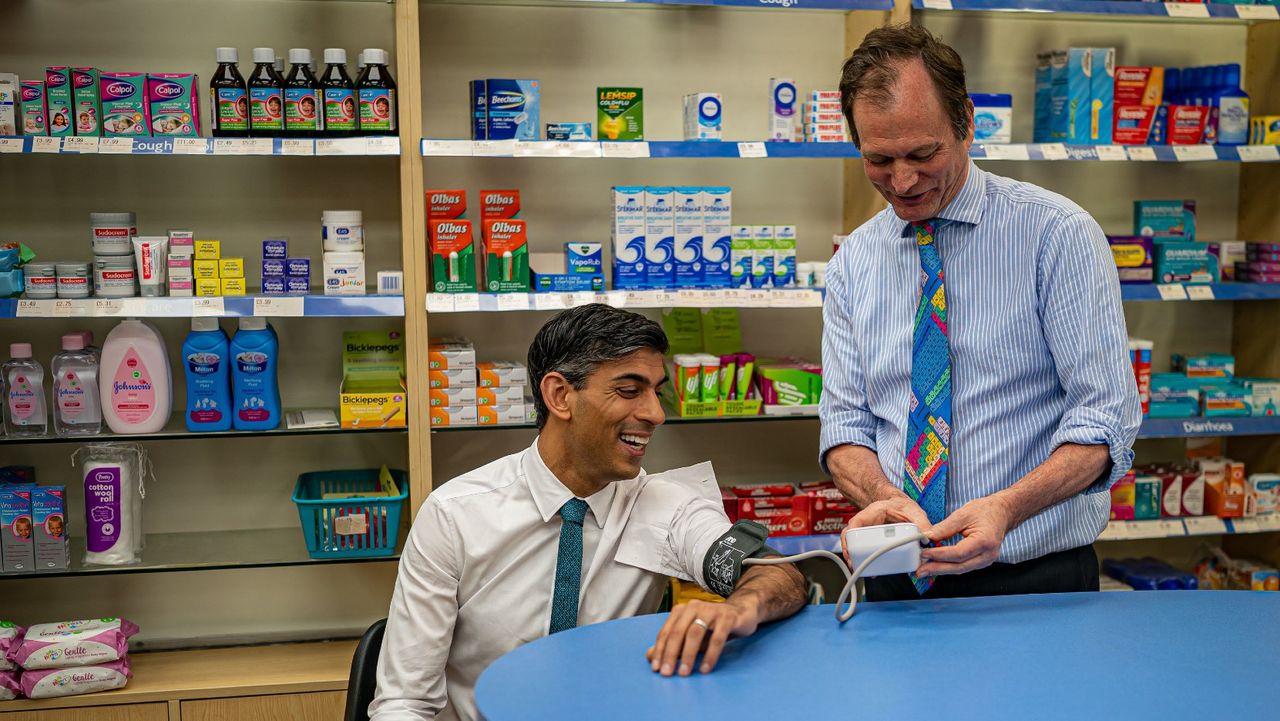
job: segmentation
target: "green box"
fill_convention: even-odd
[[[463,219],[428,220],[432,266],[432,289],[438,293],[477,293],[475,246],[473,239],[471,221]]]
[[[603,141],[644,141],[643,102],[643,88],[599,87],[597,91],[597,138]]]
[[[485,253],[485,288],[488,292],[505,293],[515,292],[526,293],[530,292],[530,275],[526,221],[519,219],[496,219],[483,221]]]

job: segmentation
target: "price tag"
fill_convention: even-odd
[[[658,290],[654,292],[654,302],[656,307],[663,308],[671,308],[680,306],[680,297],[677,291]]]
[[[18,301],[16,312],[16,318],[48,317],[41,301],[22,299]]]
[[[1273,145],[1247,145],[1243,146],[1238,146],[1237,151],[1242,162],[1274,162],[1280,159],[1280,149]],[[1239,8],[1250,7],[1267,7],[1274,11],[1276,7],[1268,6],[1235,6]]]
[[[242,155],[247,153],[247,140],[231,138],[214,138],[213,154],[218,155]]]
[[[90,314],[99,317],[112,317],[122,315],[124,310],[124,305],[123,301],[114,299],[94,299]]]
[[[1123,145],[1100,145],[1096,147],[1098,159],[1102,161],[1128,161],[1128,156]]]
[[[123,137],[104,137],[99,140],[99,154],[132,154],[134,139]]]
[[[283,139],[281,146],[281,155],[286,156],[311,156],[315,155],[315,141],[308,139]]]
[[[173,154],[178,155],[204,155],[208,153],[208,143],[207,139],[201,138],[173,138]]]
[[[1227,533],[1227,529],[1223,520],[1215,516],[1192,516],[1190,517],[1184,517],[1183,521],[1188,535],[1206,535]]]
[[[1205,4],[1201,3],[1183,2],[1165,2],[1164,6],[1169,17],[1186,18],[1206,18],[1210,17],[1208,10]]]
[[[997,144],[993,144],[987,145],[985,144],[981,146],[986,155],[986,159],[1011,160],[1029,160],[1030,157],[1027,146],[1023,144],[1011,144],[1007,145]]]
[[[79,299],[70,301],[73,304],[70,312],[71,317],[92,317],[94,314],[94,301],[91,299]]]
[[[745,292],[737,289],[725,289],[716,292],[716,305],[720,307],[741,307],[745,298]]]
[[[616,308],[622,308],[626,307],[627,301],[627,293],[623,291],[609,291],[602,294],[597,294],[597,302],[601,302]]]
[[[51,317],[71,317],[73,312],[74,304],[72,300],[66,299],[53,300]]]
[[[1183,285],[1174,283],[1176,284],[1157,284],[1157,289],[1162,300],[1167,301],[1174,301],[1187,300],[1187,294]]]
[[[1235,533],[1256,533],[1263,530],[1260,525],[1257,517],[1232,518],[1232,531]]]
[[[257,155],[274,155],[274,144],[270,138],[260,138],[258,139],[249,139],[244,141],[246,149],[244,154]]]
[[[562,309],[566,307],[567,294],[559,293],[537,293],[533,295],[534,308],[541,311]]]
[[[515,149],[515,157],[556,157],[555,149],[556,143],[553,141],[517,141]]]
[[[321,139],[315,141],[315,153],[319,156],[342,155],[365,155],[367,146],[364,138],[338,138],[336,139]]]
[[[739,158],[768,158],[766,145],[762,142],[738,142]]]
[[[98,154],[99,138],[95,136],[73,136],[64,138],[63,139],[62,153],[87,154]]]
[[[596,301],[594,292],[588,291],[580,291],[571,293],[570,303],[572,307],[577,307],[594,303]]]
[[[478,293],[461,293],[454,295],[454,308],[455,312],[474,312],[480,310],[480,297]]]
[[[383,136],[379,137],[365,138],[366,148],[366,153],[370,155],[389,156],[396,156],[400,155],[400,143],[399,138],[392,136]]]
[[[455,311],[454,295],[444,293],[428,293],[426,299],[426,307],[428,313],[450,313]]]
[[[677,304],[681,307],[696,307],[694,308],[708,307],[706,292],[692,289],[682,289],[677,292]]]
[[[1277,7],[1272,5],[1235,5],[1237,15],[1240,19],[1257,20],[1273,20],[1280,19],[1280,14]]]
[[[1256,516],[1260,531],[1273,531],[1280,530],[1280,514],[1274,513]]]
[[[499,293],[496,298],[497,311],[523,311],[529,309],[529,294],[525,293]]]
[[[440,157],[464,157],[473,155],[474,147],[472,141],[456,140],[432,140],[428,139],[423,141],[422,152],[423,156]]]
[[[924,0],[923,5],[925,9],[936,10],[952,10],[952,4],[950,0]]]
[[[1185,536],[1186,532],[1181,520],[1177,519],[1162,519],[1154,522],[1154,532],[1157,537],[1176,537]]]
[[[602,156],[602,150],[600,144],[596,142],[570,141],[560,141],[555,143],[557,156],[562,157],[587,158],[598,158]]]
[[[254,298],[253,309],[253,316],[278,317],[293,317],[305,315],[304,308],[304,298],[279,296],[267,297],[258,296]]]
[[[799,307],[800,296],[798,291],[787,289],[775,289],[772,293],[770,307],[779,308],[792,308]]]
[[[56,137],[38,136],[33,138],[32,149],[32,153],[58,153],[61,148],[61,137]]]
[[[0,153],[22,153],[23,149],[23,138],[0,138]]]
[[[208,316],[217,317],[221,317],[225,315],[225,305],[223,297],[197,297],[192,300],[191,311],[191,317],[204,317]]]
[[[1215,299],[1212,285],[1202,284],[1187,284],[1185,288],[1187,295],[1190,300],[1213,300]]]
[[[764,289],[753,289],[746,291],[743,303],[743,307],[769,307],[771,304],[772,292]]]
[[[649,143],[644,141],[634,142],[601,142],[601,148],[602,156],[606,158],[650,158],[650,150]]]
[[[638,291],[629,291],[627,297],[627,302],[628,306],[638,308],[652,308],[659,307],[657,291],[640,290]]]
[[[479,141],[473,141],[473,155],[477,157],[514,157],[516,149],[516,140],[481,140]]]
[[[800,293],[801,302],[798,307],[822,307],[823,303],[823,297],[822,293],[816,290],[805,291]]]
[[[1152,162],[1158,159],[1154,148],[1146,146],[1127,146],[1126,148],[1129,160],[1133,161]]]
[[[1176,159],[1180,162],[1203,161],[1208,161],[1217,160],[1217,155],[1213,147],[1209,145],[1173,145],[1173,149]]]
[[[1044,159],[1049,160],[1066,160],[1069,156],[1066,148],[1064,144],[1056,143],[1050,143],[1048,144],[1041,144],[1039,147],[1040,152]]]

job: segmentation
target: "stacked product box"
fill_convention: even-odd
[[[265,239],[262,243],[262,291],[264,295],[305,295],[310,291],[310,257],[289,257],[287,238]]]
[[[1112,143],[1113,133],[1113,109],[1122,102],[1116,95],[1118,86],[1114,48],[1071,48],[1040,53],[1036,56],[1035,100],[1033,137],[1036,142],[1053,142],[1088,145]]]
[[[10,112],[0,107],[0,134],[12,135],[19,127],[23,135],[134,137],[199,137],[201,132],[199,98],[201,92],[198,75],[184,73],[111,73],[88,67],[49,66],[40,80],[19,80],[9,74],[0,75],[0,96],[8,96],[16,86],[15,101]]]
[[[481,240],[483,247],[484,269],[484,290],[495,293],[519,292],[526,293],[530,291],[530,275],[527,224],[520,216],[521,207],[519,190],[481,190]]]
[[[404,336],[400,331],[349,331],[343,333],[343,378],[339,390],[341,427],[346,428],[376,428],[405,427],[407,420],[408,396],[405,381],[405,359]]]
[[[324,210],[322,216],[322,267],[324,294],[337,296],[362,295],[366,293],[366,269],[363,222],[363,212],[358,210]],[[290,275],[300,275],[305,271],[309,276],[310,266],[309,259],[287,259],[286,272]]]
[[[717,93],[694,93],[683,96],[683,131],[685,140],[722,140],[722,102],[721,95]]]
[[[195,254],[194,235],[191,231],[179,230],[169,230],[168,235],[167,282],[168,295],[189,297],[194,295],[195,290],[194,277],[194,258]]]
[[[613,287],[624,290],[677,288],[730,288],[732,191],[729,187],[671,186],[615,186],[612,190],[612,217]]]
[[[603,261],[602,243],[592,242],[571,242],[564,244],[563,253],[529,253],[529,260],[532,286],[535,292],[580,292],[587,291],[598,292],[604,290]]]
[[[816,412],[816,407],[820,403],[823,386],[821,366],[799,358],[786,358],[775,360],[760,360],[756,370],[757,380],[766,415],[772,407],[776,409],[789,408],[797,409],[808,408]]]
[[[722,487],[722,500],[730,521],[751,520],[766,526],[771,536],[794,536],[839,533],[859,510],[843,497],[829,481],[794,485],[788,484],[776,484]]]
[[[1173,372],[1152,374],[1150,378],[1150,403],[1149,414],[1152,418],[1272,416],[1280,413],[1280,379],[1243,377],[1236,376],[1234,356],[1221,354],[1206,354],[1189,356],[1173,355]]]
[[[243,258],[235,257],[222,258],[219,240],[194,240],[194,258],[192,265],[195,286],[194,290],[197,297],[229,296],[242,296],[246,294]]]
[[[802,105],[802,137],[804,142],[848,142],[849,138],[846,129],[838,90],[816,90],[811,92],[808,98]]]
[[[465,191],[460,189],[437,189],[426,191],[428,240],[431,256],[431,279],[433,293],[477,293],[476,251],[471,221],[466,218],[467,208]]]
[[[540,88],[538,80],[498,79],[485,79],[470,81],[470,110],[472,117],[472,140],[537,140],[540,124]]]
[[[1246,243],[1244,263],[1238,262],[1234,263],[1236,279],[1247,282],[1268,283],[1280,283],[1280,243]]]
[[[64,486],[42,486],[26,481],[11,483],[0,482],[0,573],[32,573],[64,571],[69,568],[69,525],[66,508],[66,490]],[[26,478],[33,479],[35,473],[29,473]]]
[[[442,337],[429,339],[429,392],[430,422],[432,426],[477,425],[477,364],[474,345],[466,338],[449,338]]]
[[[732,227],[731,244],[731,287],[760,289],[769,288],[786,288],[795,286],[797,230],[793,225],[778,226],[764,225],[737,225]]]
[[[479,425],[498,425],[521,424],[533,421],[534,410],[529,387],[529,379],[526,367],[521,363],[502,361],[482,361],[477,364],[477,387],[476,391],[477,421]]]

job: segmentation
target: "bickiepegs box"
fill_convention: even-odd
[[[486,121],[485,131],[488,140],[537,140],[540,126],[540,93],[538,80],[486,79],[485,85]]]
[[[701,253],[703,266],[703,286],[709,288],[731,288],[732,239],[732,192],[729,186],[703,187],[701,203],[703,218],[702,249]]]
[[[482,220],[485,251],[485,291],[498,293],[515,292],[527,293],[530,289],[530,277],[526,221],[517,219]]]
[[[432,287],[434,292],[445,293],[477,293],[475,247],[471,221],[463,219],[428,220],[428,226],[432,259]]]
[[[1196,240],[1196,202],[1192,200],[1136,200],[1134,204],[1134,234],[1157,238],[1176,238],[1188,240]]]
[[[46,67],[45,84],[48,124],[48,135],[58,137],[73,135],[74,131],[73,109],[74,109],[71,69],[67,67]]]
[[[73,90],[73,112],[75,120],[75,134],[81,136],[99,136],[101,132],[101,98],[99,90],[100,76],[98,69],[90,67],[78,67],[72,69],[71,74]]]
[[[597,91],[597,139],[605,141],[644,141],[643,96],[643,88],[599,87]]]
[[[151,129],[154,136],[185,137],[200,137],[199,78],[196,74],[163,73],[147,75],[147,98]]]
[[[19,97],[22,135],[43,136],[48,134],[48,123],[45,84],[43,80],[29,81],[23,80],[20,84]]]
[[[133,137],[150,135],[149,108],[147,100],[145,73],[104,73],[100,77],[100,89],[103,135],[107,137]]]
[[[700,187],[675,187],[674,192],[674,278],[675,286],[681,288],[695,288],[703,286],[704,278],[702,254],[704,227],[704,217],[702,205],[703,194]]]

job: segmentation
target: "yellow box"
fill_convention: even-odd
[[[340,391],[340,427],[353,429],[372,428],[397,428],[406,426],[406,390],[402,387],[392,387],[387,384],[373,384],[357,382],[345,378]]]
[[[221,258],[218,262],[218,266],[219,276],[223,279],[232,278],[244,279],[244,263],[243,258]]]
[[[214,259],[212,260],[195,260],[192,265],[194,278],[199,279],[212,279],[216,280],[220,278],[219,269],[219,265],[220,261]]]
[[[430,407],[430,426],[443,426],[477,425],[477,408],[473,406],[462,406],[456,407],[444,406]]]
[[[220,281],[222,295],[229,296],[242,296],[246,294],[245,280],[242,278],[222,278]]]
[[[220,257],[220,241],[216,240],[196,240],[194,243],[196,260],[218,260]]]
[[[195,282],[195,295],[199,297],[209,297],[221,295],[221,285],[219,279],[197,279]]]

